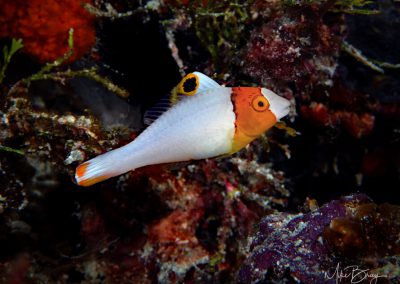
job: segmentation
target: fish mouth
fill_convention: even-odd
[[[288,106],[279,111],[279,117],[275,114],[277,117],[278,122],[279,120],[289,114],[290,110],[290,105],[288,105]]]
[[[269,101],[270,105],[270,110],[276,117],[278,121],[282,118],[289,114],[290,110],[290,101],[285,98],[278,95],[273,92],[272,91],[262,87],[261,91],[264,97]]]

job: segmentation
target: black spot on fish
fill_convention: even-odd
[[[183,91],[186,93],[192,92],[192,91],[196,90],[197,86],[196,78],[194,77],[190,78],[188,78],[183,84]]]

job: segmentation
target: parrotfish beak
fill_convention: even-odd
[[[284,117],[289,113],[290,107],[290,101],[285,98],[279,96],[270,90],[263,88],[262,87],[261,92],[264,96],[269,102],[270,106],[270,111],[276,116],[277,120],[279,120]]]

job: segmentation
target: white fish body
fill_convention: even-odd
[[[143,166],[157,164],[208,158],[225,154],[230,151],[235,130],[235,116],[231,99],[231,88],[219,86],[198,93],[194,96],[186,97],[164,113],[145,130],[131,143],[90,160],[85,169],[85,174],[80,178],[78,170],[75,176],[78,184],[85,185],[85,180],[92,181],[112,177]]]
[[[189,74],[175,87],[167,104],[172,104],[172,107],[165,110],[164,101],[146,114],[145,121],[152,124],[145,130],[132,142],[122,147],[101,155],[82,164],[76,169],[75,178],[79,185],[88,186],[114,176],[148,165],[185,161],[209,158],[236,152],[244,147],[274,125],[276,121],[288,114],[290,105],[289,101],[264,88],[256,87],[223,87],[205,75],[198,72]]]

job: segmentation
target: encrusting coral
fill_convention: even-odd
[[[277,213],[265,217],[260,223],[256,234],[253,238],[250,247],[251,253],[249,258],[245,260],[238,274],[238,283],[257,283],[257,281],[268,281],[273,282],[284,279],[304,283],[334,283],[339,276],[335,274],[338,263],[344,270],[348,264],[352,267],[359,267],[357,277],[350,274],[346,277],[339,278],[345,281],[357,280],[361,281],[374,281],[375,277],[372,272],[370,277],[360,271],[381,271],[377,274],[384,280],[398,281],[399,274],[385,274],[385,267],[390,261],[388,257],[397,255],[399,251],[398,236],[400,229],[399,206],[386,204],[378,205],[372,202],[366,195],[356,194],[332,201],[325,205],[306,213],[296,214]]]

